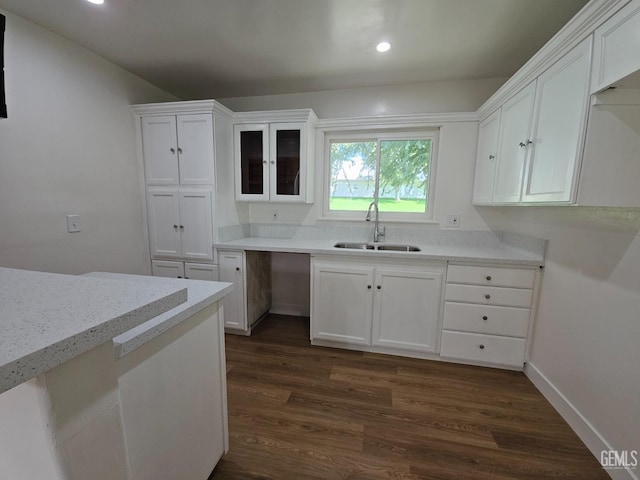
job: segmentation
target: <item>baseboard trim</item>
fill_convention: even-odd
[[[268,312],[275,314],[297,316],[310,317],[310,305],[284,304],[273,304]]]
[[[596,429],[557,388],[534,364],[527,363],[524,368],[524,373],[534,385],[552,405],[580,438],[598,461],[602,450],[615,450]],[[639,480],[635,473],[628,468],[624,469],[607,469],[606,472],[613,480]]]

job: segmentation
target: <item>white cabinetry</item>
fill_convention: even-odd
[[[313,344],[334,344],[381,351],[404,350],[430,353],[437,352],[442,283],[444,264],[433,262],[421,262],[417,265],[399,261],[372,261],[317,256],[312,258],[311,267],[312,274],[311,295],[311,339]]]
[[[526,87],[505,102],[501,108],[499,142],[495,175],[493,179],[487,174],[485,145],[491,145],[495,134],[492,128],[481,129],[479,135],[479,150],[474,188],[474,204],[556,203],[561,204],[575,203],[578,177],[583,144],[588,102],[588,80],[591,50],[591,38],[587,38],[561,58]],[[494,181],[491,203],[487,201],[487,193],[491,188]]]
[[[633,0],[598,28],[594,31],[594,46],[593,65],[591,81],[591,93],[595,93],[615,84],[630,87],[640,88],[640,82],[637,75],[633,75],[640,71],[640,24],[640,0]],[[629,78],[630,74],[634,78]]]
[[[198,280],[218,281],[218,266],[209,264],[183,262],[175,261],[152,260],[152,274],[155,276],[175,278],[182,278]]]
[[[155,187],[148,189],[147,198],[151,253],[153,257],[180,257],[188,259],[213,260],[212,205],[211,190],[189,189],[167,189]]]
[[[276,112],[251,112],[239,114],[241,123],[234,125],[234,142],[236,173],[236,201],[260,201],[309,203],[313,201],[313,152],[316,116],[311,110],[297,110]]]
[[[499,109],[481,122],[480,121],[478,136],[478,144],[476,160],[476,166],[473,195],[473,205],[487,205],[492,203],[493,197],[494,180],[500,128],[501,109]]]
[[[527,340],[530,329],[530,320],[535,288],[537,281],[537,273],[536,269],[484,266],[448,265],[441,350],[441,357],[516,368],[522,368],[526,357]]]
[[[535,81],[518,93],[503,105],[500,129],[500,139],[493,197],[493,203],[519,203],[521,196],[522,181],[527,149],[531,142],[529,135],[534,102],[535,86]]]
[[[163,264],[153,263],[151,272],[155,275],[185,276],[210,278],[214,269],[209,267],[214,261],[213,245],[215,226],[215,156],[214,127],[231,127],[232,113],[214,101],[193,101],[133,106],[138,122],[141,155],[144,167],[150,251],[152,262],[163,261]],[[187,273],[184,262],[201,262],[202,267]],[[231,136],[227,139],[221,139],[221,145],[231,144]]]
[[[225,327],[228,332],[249,335],[252,329],[257,323],[269,310],[271,306],[271,257],[269,252],[218,250],[219,276],[220,281],[233,283],[234,287],[233,292],[223,298]]]

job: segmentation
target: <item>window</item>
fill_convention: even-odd
[[[433,193],[437,139],[437,131],[393,133],[338,134],[326,136],[326,163],[328,167],[328,175],[327,192],[325,196],[325,218],[363,218],[360,212],[366,212],[371,202],[377,202],[381,216],[386,220],[411,221],[426,221],[432,219],[433,204]]]

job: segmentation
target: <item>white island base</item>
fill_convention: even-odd
[[[135,335],[125,334],[95,347],[1,394],[0,402],[0,469],[3,478],[18,480],[41,478],[49,480],[83,480],[206,479],[228,447],[226,415],[226,391],[222,302],[218,301],[231,290],[228,284],[144,277],[146,282],[171,282],[188,288],[189,297],[187,302],[135,328]],[[140,341],[145,343],[128,352],[126,343]],[[206,284],[218,286],[215,296]],[[122,280],[131,280],[131,276],[122,276]],[[157,331],[149,335],[150,328]]]

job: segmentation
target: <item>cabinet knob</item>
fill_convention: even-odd
[[[488,159],[489,158],[491,160],[495,159],[495,155],[489,155]]]
[[[488,318],[486,315],[481,318],[485,321],[489,320],[488,319]]]
[[[181,225],[178,227],[182,230],[184,230],[185,227],[182,225]]]
[[[486,298],[487,300],[491,298],[492,297],[488,294],[486,294],[485,296],[485,300]]]
[[[270,161],[271,164],[275,164],[275,161],[273,160]]]
[[[486,275],[486,280],[489,281],[493,280],[492,279],[492,278],[489,274],[487,277]]]
[[[264,159],[262,163],[264,164],[267,164],[267,161],[265,160]]]
[[[368,284],[367,289],[371,289],[372,287],[373,286],[369,285]]]
[[[236,269],[236,271],[240,271],[240,267],[236,267],[235,271]]]
[[[482,351],[485,347],[483,344],[480,344],[479,347]]]
[[[381,290],[382,286],[381,288],[381,285],[377,285],[376,289],[377,288],[379,290]]]
[[[179,154],[182,154],[183,152],[183,151],[179,146],[178,149],[177,148]]]
[[[175,229],[179,228],[178,227],[178,225],[174,224],[173,227]]]
[[[175,148],[170,148],[170,152],[173,154],[175,154],[176,151]]]
[[[177,276],[177,278],[184,278],[181,276]]]
[[[524,142],[520,142],[519,145],[522,148],[526,147],[534,142],[528,139]]]

